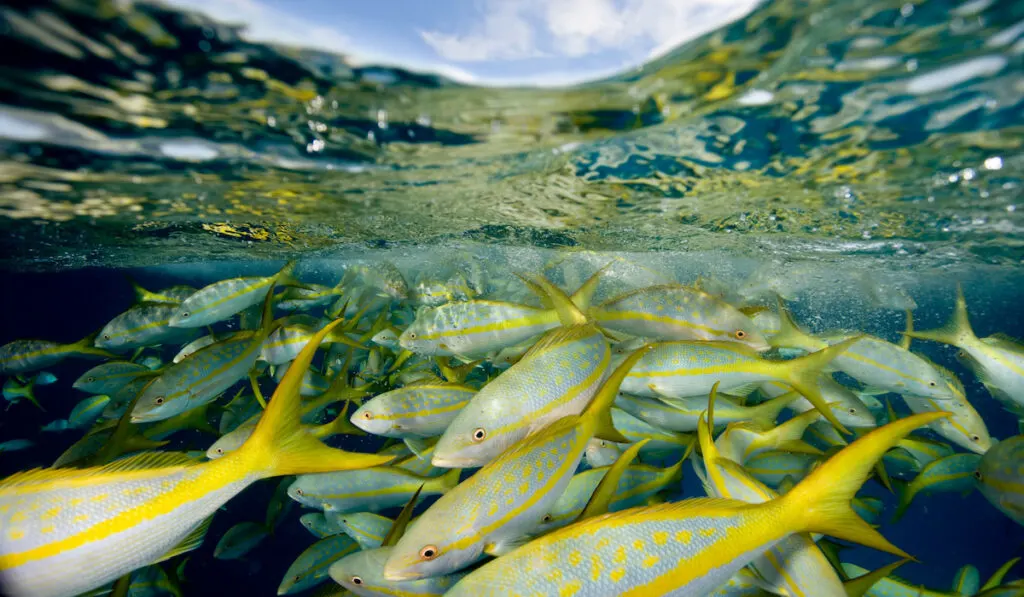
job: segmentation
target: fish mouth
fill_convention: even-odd
[[[410,571],[397,570],[393,567],[386,565],[383,570],[383,575],[386,580],[394,582],[410,581],[422,578],[422,576]]]

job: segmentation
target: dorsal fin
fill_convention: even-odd
[[[623,475],[642,447],[649,442],[649,437],[633,444],[620,455],[606,473],[591,496],[586,506],[576,520],[578,522],[589,518],[607,513],[615,495],[616,490]]]
[[[599,283],[601,275],[611,266],[613,262],[609,262],[596,271],[572,294],[570,298],[573,304],[581,311],[585,313],[589,310],[594,293]]]
[[[908,309],[906,312],[906,323],[905,330],[900,341],[899,346],[905,350],[909,350],[912,340],[912,334],[914,329],[913,320],[913,311]]]
[[[382,547],[394,546],[403,535],[411,517],[419,496],[423,488],[421,484],[409,501],[408,501],[399,515],[395,520],[391,528],[381,544]]]
[[[553,307],[558,314],[559,318],[563,326],[568,326],[585,323],[588,321],[587,317],[562,290],[543,277],[537,277],[530,279],[518,274],[516,275],[532,288],[535,286],[539,287],[549,299]]]
[[[541,352],[549,349],[555,346],[575,341],[595,333],[595,328],[589,324],[577,325],[569,327],[563,327],[557,328],[548,332],[524,354],[520,361],[526,360]]]
[[[844,586],[848,597],[862,597],[876,584],[881,580],[887,577],[895,570],[910,560],[908,559],[903,559],[862,575],[856,578],[845,581]]]
[[[178,452],[148,452],[127,457],[102,466],[81,469],[67,468],[38,468],[13,474],[0,482],[0,488],[5,489],[23,485],[76,480],[106,475],[153,469],[195,465],[199,461],[184,453]]]
[[[1019,557],[1015,557],[1003,564],[981,587],[980,591],[983,592],[996,587],[1002,583],[1005,576],[1021,558]]]

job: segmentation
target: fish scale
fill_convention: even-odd
[[[422,484],[421,499],[447,491],[457,480],[458,471],[454,470],[444,477],[425,478],[391,466],[383,466],[359,470],[299,476],[288,489],[288,496],[306,506],[339,513],[356,512],[365,510],[374,511],[400,506],[407,502]]]
[[[470,301],[449,303],[436,307],[425,307],[418,311],[415,321],[400,335],[399,342],[401,347],[420,354],[440,356],[460,356],[476,358],[529,339],[557,327],[560,323],[557,314],[552,310],[544,310],[518,304],[495,301],[474,300]]]
[[[171,366],[145,388],[132,414],[132,422],[151,421],[165,419],[213,400],[221,393],[246,376],[255,363],[264,337],[260,332],[240,332],[230,338],[201,349],[182,361]]]
[[[387,437],[434,437],[442,434],[461,409],[474,397],[478,390],[459,384],[442,382],[432,383],[428,382],[415,384],[380,394],[362,405],[351,417],[352,423],[370,433]]]
[[[172,326],[182,328],[194,328],[209,325],[227,318],[249,307],[261,303],[277,276],[269,277],[248,277],[223,280],[207,286],[201,289],[177,306],[170,320]]]
[[[170,325],[170,320],[178,308],[178,304],[140,304],[131,308],[112,319],[98,334],[95,343],[97,347],[116,350],[128,350],[156,344],[177,344],[190,341],[198,334],[198,330],[177,328]]]
[[[617,511],[643,504],[645,500],[666,487],[680,470],[680,465],[663,469],[644,465],[629,466],[624,472],[616,488],[613,499],[609,506],[609,511]],[[576,519],[586,506],[588,501],[607,472],[609,467],[597,468],[574,475],[566,489],[558,499],[537,530],[538,535],[563,527]]]
[[[681,286],[657,286],[636,290],[609,300],[598,306],[592,308],[587,312],[603,326],[609,329],[637,336],[671,340],[715,340],[740,342],[756,350],[767,350],[769,345],[750,318],[724,301],[698,290]]]
[[[433,458],[434,466],[457,467],[480,466],[490,461],[507,447],[562,417],[580,413],[594,395],[605,376],[610,358],[610,350],[604,336],[593,326],[586,325],[549,332],[550,345],[536,347],[520,361],[501,374],[477,393],[451,422],[436,446]],[[479,429],[484,429],[487,435],[481,442],[472,436]]]

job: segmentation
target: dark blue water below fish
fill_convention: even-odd
[[[272,273],[279,264],[210,263],[129,271],[91,269],[60,273],[11,273],[4,278],[7,290],[0,295],[0,345],[16,338],[36,337],[71,341],[87,335],[134,303],[134,297],[125,275],[129,273],[147,287],[158,288],[182,282],[200,286],[232,272]],[[1024,556],[1024,529],[996,510],[976,491],[965,496],[942,494],[918,496],[905,516],[895,524],[890,522],[896,499],[875,481],[869,481],[863,493],[885,501],[881,530],[887,538],[920,561],[903,566],[896,575],[930,588],[948,590],[957,569],[966,564],[976,565],[984,579],[1011,558]],[[219,537],[236,523],[263,520],[278,479],[257,483],[229,502],[216,516],[203,546],[188,556],[186,595],[213,595],[235,590],[268,595],[297,555],[315,540],[297,520],[304,511],[295,503],[274,534],[241,560],[223,561],[211,557]],[[25,402],[10,407],[0,420],[0,442],[23,437],[37,442],[32,449],[0,455],[0,475],[50,463],[80,436],[81,432],[43,433],[35,430],[56,418],[63,418],[84,395],[68,385],[96,361],[70,360],[49,369],[60,379],[56,384],[37,388],[37,396],[48,411],[41,412]],[[1003,284],[986,287],[978,277],[969,279],[966,291],[971,302],[972,324],[981,334],[996,330],[1024,337],[1024,320],[1017,306],[1024,301],[1024,286]],[[985,420],[993,437],[1004,438],[1018,433],[1016,419],[998,405],[969,371],[960,366],[949,347],[921,342],[915,349],[952,369],[964,382],[968,397]],[[832,290],[808,291],[793,306],[796,319],[813,323],[816,330],[848,326],[853,310],[843,306],[852,298]],[[916,323],[919,329],[929,329],[945,321],[953,301],[950,280],[922,280],[926,295],[910,290],[917,303]],[[903,324],[900,311],[875,311],[865,330],[894,341]],[[842,552],[843,559],[871,569],[888,563],[892,558],[868,549],[856,547]],[[691,467],[686,464],[683,481],[666,492],[670,500],[705,495]],[[176,434],[167,449],[205,449],[217,438],[194,431]],[[331,440],[335,446],[358,451],[372,451],[384,444],[380,438],[348,438]],[[1007,579],[1021,577],[1021,569],[1014,569]],[[322,270],[313,269],[312,278],[325,275]]]

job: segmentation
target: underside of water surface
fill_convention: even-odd
[[[567,88],[481,88],[391,67],[353,66],[342,56],[245,42],[239,28],[157,4],[65,0],[5,7],[0,112],[0,256],[7,269],[48,270],[92,266],[132,266],[214,259],[285,258],[380,246],[427,247],[474,243],[630,252],[673,251],[781,261],[814,261],[899,270],[1019,264],[1023,256],[1020,199],[1023,5],[1013,1],[933,2],[774,1],[761,4],[750,15],[617,77]]]

